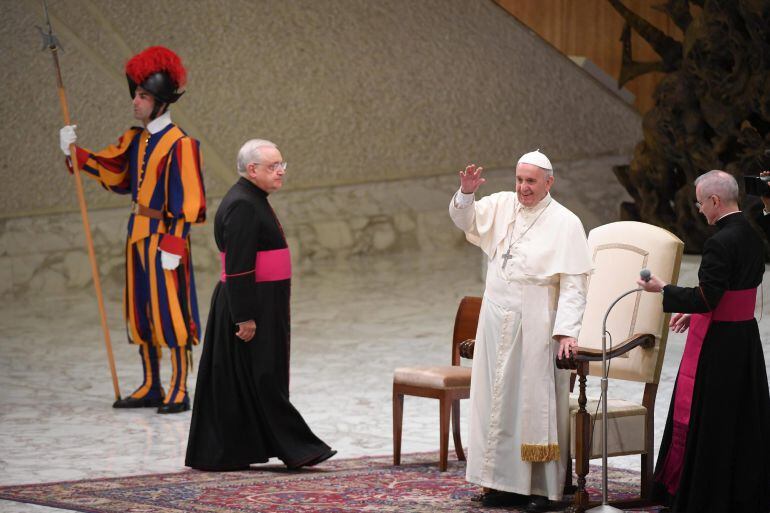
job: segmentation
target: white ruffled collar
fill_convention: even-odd
[[[159,132],[165,128],[172,123],[170,112],[166,111],[160,116],[159,116],[146,125],[146,130],[151,134],[155,134]]]

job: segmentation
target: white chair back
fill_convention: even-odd
[[[586,308],[578,342],[580,347],[601,349],[603,319],[610,304],[624,292],[635,287],[640,271],[645,268],[668,283],[677,283],[684,244],[681,240],[667,230],[645,223],[624,221],[612,223],[595,228],[588,234],[588,244],[592,254],[594,270],[589,279]],[[613,359],[610,368],[609,377],[658,384],[667,339],[669,315],[662,312],[662,295],[643,292],[636,292],[627,296],[615,305],[607,320],[607,345],[609,350],[611,341],[617,344],[636,333],[650,333],[655,335],[656,341],[654,348],[636,348],[622,356]],[[591,362],[589,374],[601,377],[601,362]]]

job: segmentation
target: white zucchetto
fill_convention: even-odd
[[[528,164],[552,171],[554,170],[549,159],[542,153],[538,150],[533,151],[522,155],[517,164]]]

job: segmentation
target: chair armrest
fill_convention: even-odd
[[[467,339],[459,343],[459,353],[461,357],[468,359],[473,359],[475,344],[475,339]]]
[[[618,344],[613,346],[607,353],[607,358],[611,359],[626,353],[637,347],[650,348],[654,346],[655,342],[655,337],[651,334],[635,334]],[[577,369],[577,362],[602,361],[602,351],[597,349],[582,348],[578,348],[577,354],[573,354],[568,358],[557,358],[556,361],[557,368],[564,369]]]

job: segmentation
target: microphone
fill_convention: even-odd
[[[608,377],[609,369],[607,357],[607,349],[606,340],[608,332],[606,328],[608,316],[615,305],[623,298],[631,294],[645,290],[639,287],[627,291],[620,295],[609,305],[604,316],[602,326],[602,364],[601,395],[600,400],[602,408],[602,499],[602,505],[591,509],[586,513],[620,513],[621,511],[609,505],[607,489],[608,489],[607,466],[608,449],[607,442],[608,423],[607,402]],[[639,276],[644,282],[648,282],[651,278],[651,272],[645,268],[640,271]]]

